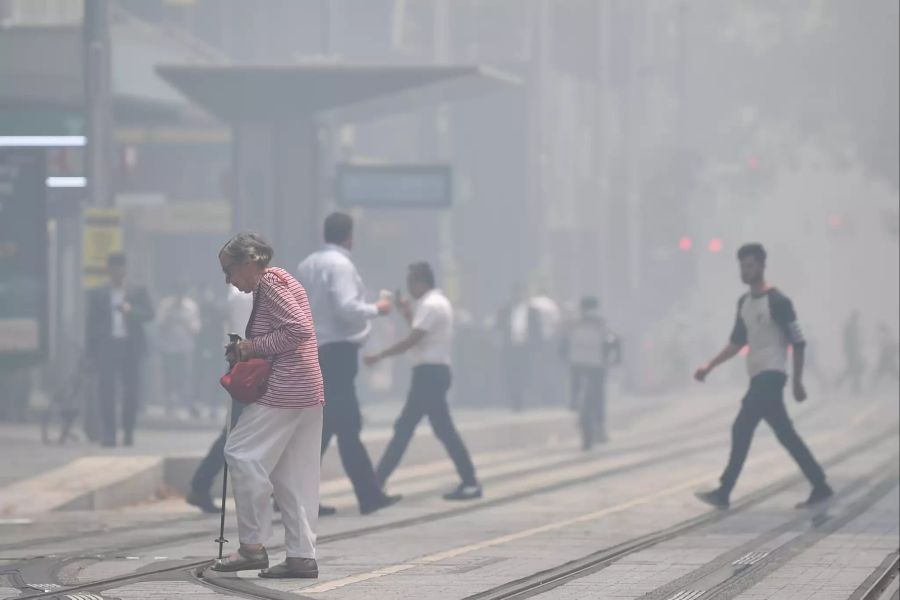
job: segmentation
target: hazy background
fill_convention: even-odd
[[[407,262],[430,260],[461,315],[459,402],[494,404],[497,394],[491,375],[497,351],[493,320],[517,282],[548,295],[569,310],[583,294],[598,294],[609,321],[626,340],[627,358],[621,384],[636,392],[652,392],[688,384],[692,367],[725,342],[741,288],[733,255],[741,242],[760,241],[770,250],[770,280],[793,298],[821,365],[835,372],[841,363],[840,331],[851,309],[862,311],[864,348],[874,362],[876,325],[883,320],[896,336],[898,325],[898,105],[898,3],[894,0],[334,0],[114,0],[109,2],[110,124],[106,204],[118,207],[134,280],[148,284],[157,302],[181,279],[225,297],[215,253],[240,222],[234,215],[234,124],[207,113],[160,76],[159,65],[431,65],[476,65],[482,75],[465,92],[426,100],[384,96],[389,116],[325,114],[317,119],[313,190],[306,223],[297,223],[298,248],[316,248],[320,218],[336,207],[334,176],[338,164],[443,163],[453,168],[453,204],[447,209],[353,209],[358,231],[355,261],[371,290],[400,287]],[[0,0],[0,135],[83,135],[86,129],[81,39],[84,4],[76,0]],[[93,200],[85,190],[50,190],[50,342],[45,357],[29,370],[30,397],[48,393],[70,367],[82,336],[82,246],[75,223]],[[82,148],[51,151],[51,170],[60,175],[83,175],[87,167]],[[303,255],[281,244],[274,262],[293,271]],[[397,394],[403,381],[372,381],[373,393]],[[390,337],[398,324],[384,320],[375,338]]]

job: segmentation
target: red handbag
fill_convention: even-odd
[[[220,383],[228,392],[234,400],[243,404],[251,404],[259,400],[266,392],[271,369],[271,362],[263,358],[256,358],[235,363],[228,373],[220,378]],[[251,314],[244,335],[249,338],[256,314],[258,297],[255,294]]]
[[[260,358],[255,358],[250,360],[236,363],[232,369],[220,379],[220,383],[229,393],[235,401],[245,404],[252,404],[261,398],[266,392],[271,366],[268,360]]]

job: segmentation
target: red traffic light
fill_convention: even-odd
[[[691,238],[685,236],[680,239],[678,244],[680,251],[688,251],[692,249],[693,243]]]
[[[713,238],[709,243],[708,247],[709,251],[713,253],[717,253],[721,251],[723,246],[721,239],[717,238]]]
[[[828,219],[829,227],[833,230],[838,230],[843,226],[844,222],[843,216],[839,214],[831,214]]]

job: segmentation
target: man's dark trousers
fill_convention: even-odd
[[[765,420],[774,431],[779,441],[789,452],[812,485],[818,487],[825,485],[826,480],[824,472],[794,428],[785,408],[783,394],[787,378],[784,373],[777,371],[766,371],[752,378],[749,390],[742,401],[742,407],[734,423],[732,430],[732,444],[729,462],[721,478],[721,489],[727,494],[731,492],[746,460],[755,430],[761,420]]]
[[[419,365],[413,369],[412,381],[406,404],[394,427],[395,432],[377,468],[378,481],[385,483],[399,463],[414,433],[416,427],[423,417],[427,415],[435,435],[443,444],[455,466],[464,485],[471,486],[477,485],[474,467],[469,454],[451,418],[447,401],[447,394],[451,385],[451,371],[447,365]]]
[[[121,409],[121,421],[126,441],[131,440],[134,432],[138,408],[139,380],[140,363],[134,346],[124,339],[122,340],[108,340],[102,353],[103,358],[98,365],[98,383],[99,401],[103,431],[103,442],[116,443],[117,419],[117,386],[121,389],[122,396]]]
[[[571,370],[571,376],[573,403],[580,408],[580,421],[583,445],[586,449],[592,447],[595,440],[595,432],[599,430],[600,437],[606,439],[606,392],[605,388],[606,370],[602,367],[573,366]]]
[[[355,386],[355,379],[358,372],[359,345],[351,342],[337,342],[319,346],[319,361],[324,383],[326,401],[322,437],[322,455],[326,451],[332,438],[336,436],[339,451],[343,466],[353,486],[361,510],[379,505],[385,496],[377,482],[371,461],[360,437],[362,422]]]

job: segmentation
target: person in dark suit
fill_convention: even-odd
[[[146,352],[147,345],[144,327],[154,316],[150,295],[145,288],[126,285],[127,262],[124,253],[114,253],[109,256],[107,265],[108,269],[109,283],[89,292],[87,303],[86,332],[85,336],[86,354],[97,370],[98,380],[99,405],[102,423],[102,445],[108,447],[116,446],[117,383],[122,392],[121,414],[124,446],[132,446],[138,405],[139,377],[140,360]]]

